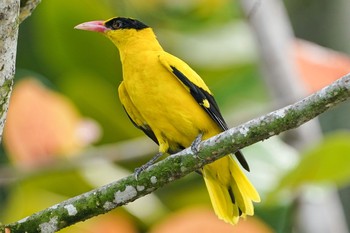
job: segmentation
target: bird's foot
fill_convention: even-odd
[[[134,175],[136,180],[137,180],[139,175],[148,168],[156,162],[163,154],[162,152],[158,152],[157,154],[146,163],[140,167],[136,168],[134,171]]]

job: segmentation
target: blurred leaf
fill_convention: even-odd
[[[78,135],[79,127],[82,121],[80,114],[70,100],[64,96],[47,88],[41,83],[33,77],[27,77],[27,78],[17,81],[12,94],[8,116],[4,133],[4,142],[5,148],[11,159],[17,165],[23,168],[36,167],[54,161],[54,155],[68,155],[76,152],[83,148],[85,144]]]
[[[61,90],[69,96],[80,108],[82,113],[91,117],[97,120],[103,129],[103,139],[100,141],[104,143],[113,142],[141,134],[132,124],[129,120],[118,98],[117,90],[117,86],[114,85],[106,80],[102,79],[99,75],[95,75],[91,73],[79,71],[67,73],[67,74],[61,77],[61,82],[59,83]]]
[[[317,91],[333,82],[349,72],[350,72],[350,57],[344,53],[341,53],[318,45],[314,43],[298,39],[300,40],[295,41],[294,45],[296,57],[296,61],[301,75],[302,80],[305,84],[310,93]]]
[[[298,189],[301,185],[309,183],[320,183],[329,182],[337,184],[339,186],[343,186],[349,184],[350,180],[350,132],[338,132],[327,135],[321,143],[303,155],[299,165],[285,175],[277,188],[272,193],[270,197],[276,194],[283,189]]]

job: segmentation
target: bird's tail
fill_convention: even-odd
[[[218,217],[226,222],[233,224],[237,223],[240,217],[244,217],[247,215],[253,215],[254,211],[253,202],[260,202],[260,196],[238,165],[236,161],[229,155],[222,158],[208,165],[203,168],[203,175],[210,197],[214,210]]]

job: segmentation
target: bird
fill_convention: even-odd
[[[160,157],[165,154],[171,154],[190,147],[195,149],[199,142],[216,135],[228,129],[227,125],[211,92],[203,80],[190,66],[180,59],[166,52],[159,43],[152,28],[138,20],[126,17],[114,17],[107,20],[88,21],[75,26],[76,29],[98,32],[110,39],[118,49],[122,66],[123,79],[118,88],[119,98],[129,118],[133,124],[159,145],[159,153],[147,163],[135,172],[140,173],[152,164]],[[238,163],[245,169],[249,171],[249,166],[239,149],[234,155],[230,154],[204,166],[199,172],[203,176],[214,211],[219,219],[234,225],[242,218],[254,215],[254,207],[253,202],[260,202],[260,196],[248,179]]]

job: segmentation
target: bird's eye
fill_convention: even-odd
[[[123,24],[121,21],[117,20],[118,21],[114,21],[112,25],[113,30],[114,29],[118,29],[122,28]]]

